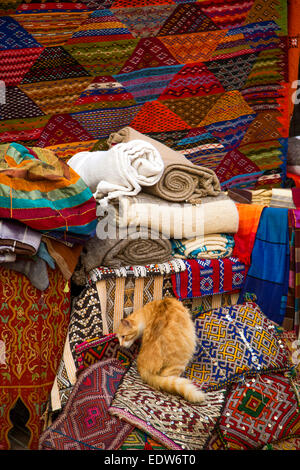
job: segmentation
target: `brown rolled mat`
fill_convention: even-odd
[[[172,249],[171,242],[167,239],[147,228],[141,228],[137,229],[129,227],[126,232],[126,237],[117,231],[114,239],[108,238],[103,240],[95,236],[86,243],[82,251],[80,260],[86,274],[87,273],[98,266],[105,266],[113,268],[119,268],[123,266],[146,265],[156,263],[163,263],[172,260]]]
[[[106,142],[111,147],[116,144],[138,139],[146,141],[150,143],[159,151],[165,166],[163,174],[159,181],[155,185],[142,188],[146,192],[172,202],[184,202],[195,203],[199,202],[202,197],[218,195],[221,190],[220,183],[214,171],[205,167],[196,165],[189,161],[185,156],[161,143],[127,126],[118,131],[111,134]]]

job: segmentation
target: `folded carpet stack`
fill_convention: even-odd
[[[214,259],[227,257],[231,255],[235,244],[234,237],[228,234],[209,234],[202,237],[201,236],[184,240],[179,240],[173,239],[171,243],[173,251],[175,257],[183,259],[190,258]]]
[[[108,137],[109,151],[81,152],[73,156],[68,163],[82,178],[92,191],[97,202],[98,223],[95,237],[86,243],[81,256],[81,264],[86,273],[97,266],[119,267],[129,265],[160,263],[167,262],[173,257],[187,256],[197,258],[221,257],[230,256],[234,245],[233,234],[238,231],[239,217],[235,202],[221,191],[219,181],[214,171],[191,163],[184,156],[161,143],[136,131],[130,127],[126,127]]]
[[[272,207],[285,208],[292,209],[296,209],[296,207],[293,198],[293,193],[291,188],[272,188],[272,194],[269,206]]]
[[[255,190],[248,189],[234,188],[228,190],[228,196],[237,203],[257,205],[268,207],[275,207],[282,208],[295,209],[300,206],[300,189],[294,187],[292,188],[278,188]]]
[[[116,223],[120,227],[134,226],[149,227],[167,237],[176,239],[181,238],[186,239],[209,234],[220,233],[235,233],[238,228],[238,212],[236,206],[225,194],[221,193],[217,196],[213,197],[203,197],[200,204],[173,203],[141,192],[138,196],[125,198],[122,198],[114,204],[115,212],[115,217],[110,220],[112,224]]]
[[[269,206],[271,201],[272,195],[272,189],[259,189],[255,190],[249,189],[233,188],[228,190],[228,196],[232,199],[238,203],[249,204],[254,204],[258,205]]]

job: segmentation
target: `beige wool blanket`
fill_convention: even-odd
[[[159,234],[151,234],[148,228],[141,228],[138,230],[127,228],[126,233],[122,233],[118,230],[111,234],[113,238],[100,239],[96,236],[89,240],[85,245],[82,251],[80,261],[86,274],[93,269],[102,266],[113,268],[119,268],[123,266],[146,265],[156,263],[163,263],[169,261],[172,257],[172,248],[170,240],[164,238]]]
[[[142,189],[148,193],[154,195],[169,201],[197,203],[203,197],[217,195],[221,190],[219,181],[214,171],[208,168],[196,165],[189,161],[184,155],[149,137],[144,135],[130,127],[125,127],[117,132],[111,134],[107,142],[110,148],[121,142],[128,142],[136,139],[143,140],[151,144],[159,151],[164,163],[164,169],[162,177],[153,185]]]
[[[221,192],[219,196],[202,198],[201,204],[178,203],[172,203],[154,196],[140,192],[137,196],[129,197],[122,197],[117,201],[113,201],[113,205],[108,208],[110,213],[109,224],[122,228],[131,227],[147,227],[155,233],[159,233],[167,238],[182,239],[197,237],[209,234],[224,233],[237,233],[239,222],[238,211],[234,201]],[[107,223],[107,219],[100,219],[98,223],[100,229],[102,223]]]

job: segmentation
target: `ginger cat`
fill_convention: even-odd
[[[137,367],[142,379],[153,388],[180,395],[190,402],[199,403],[205,401],[205,394],[187,378],[180,377],[193,355],[196,344],[196,337],[194,325],[189,312],[180,301],[174,298],[163,298],[165,299],[150,302],[140,309],[135,311],[126,318],[121,320],[119,327],[116,333],[121,346],[129,348],[137,338],[141,338],[141,345],[137,360]]]

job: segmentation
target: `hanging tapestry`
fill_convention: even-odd
[[[288,213],[289,209],[265,207],[262,212],[257,231],[251,257],[251,264],[241,291],[239,301],[250,300],[255,301],[260,307],[266,316],[281,326],[284,319],[288,293],[290,256],[289,247],[289,236]]]
[[[28,420],[25,425],[30,434],[28,448],[34,450],[38,449],[38,442],[42,429],[42,415],[44,414],[63,350],[69,322],[70,312],[70,292],[65,291],[66,282],[59,269],[48,269],[49,287],[43,292],[33,286],[28,278],[21,273],[9,270],[1,265],[0,270],[0,399],[1,406],[0,421],[0,443],[3,449],[10,449],[9,433],[13,426],[11,419],[11,412],[19,399],[28,410]]]
[[[70,156],[77,143],[84,149],[107,149],[107,140],[110,134],[128,126],[163,143],[182,154],[193,163],[215,170],[223,189],[234,187],[247,187],[258,188],[280,185],[285,176],[290,104],[290,92],[288,70],[288,57],[296,64],[293,52],[297,38],[293,31],[288,43],[287,19],[288,15],[287,0],[205,0],[200,2],[195,0],[120,0],[65,2],[36,2],[32,0],[21,0],[0,5],[0,79],[5,85],[5,99],[0,102],[0,142],[15,142],[42,147],[57,148],[61,154]]]
[[[75,386],[65,409],[51,427],[45,431],[41,437],[39,444],[39,449],[44,450],[109,450],[118,449],[129,433],[133,431],[133,427],[108,413],[108,408],[117,389],[120,381],[122,380],[125,370],[118,360],[107,360],[100,363],[95,364],[82,373]]]

